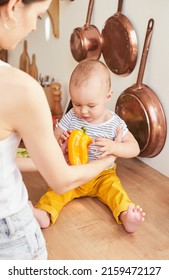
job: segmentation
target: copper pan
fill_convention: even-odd
[[[102,44],[101,35],[99,31],[95,26],[90,24],[93,8],[94,4],[94,0],[90,0],[89,3],[86,21],[86,23],[82,28],[78,27],[74,29],[70,39],[70,46],[72,54],[75,60],[79,62],[85,59],[89,58],[94,60],[98,60],[100,58],[102,49]]]
[[[136,64],[137,58],[138,49],[137,38],[136,33],[131,23],[128,18],[121,13],[122,9],[123,0],[118,0],[118,10],[114,15],[107,19],[104,26],[102,30],[102,38],[103,42],[102,49],[102,53],[105,61],[110,70],[117,75],[121,75],[126,76],[130,74],[133,70]]]
[[[164,112],[161,104],[157,96],[152,89],[142,83],[143,76],[147,59],[154,24],[154,20],[150,19],[148,23],[146,35],[138,74],[137,83],[130,87],[125,90],[119,97],[116,104],[115,110],[118,115],[125,121],[128,127],[131,132],[135,137],[139,144],[140,148],[140,157],[154,157],[160,153],[165,143],[167,130],[166,125],[166,120]]]

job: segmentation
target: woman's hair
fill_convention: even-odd
[[[21,1],[25,4],[29,4],[35,2],[45,1],[43,0],[23,0]],[[10,1],[8,0],[0,0],[0,6],[2,6],[8,3]]]
[[[72,84],[77,87],[82,86],[86,86],[94,79],[98,80],[99,83],[103,83],[107,89],[108,90],[109,90],[111,86],[111,82],[110,73],[107,67],[104,63],[100,61],[91,60],[87,59],[89,60],[84,60],[79,63],[76,67],[72,73],[70,80],[70,84],[72,85]]]

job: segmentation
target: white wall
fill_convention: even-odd
[[[169,118],[169,73],[168,69],[169,61],[169,19],[168,15],[169,9],[169,0],[124,0],[122,12],[132,23],[136,31],[138,39],[138,58],[136,66],[132,73],[126,77],[119,76],[112,73],[112,88],[114,93],[113,100],[110,101],[109,106],[113,110],[118,97],[122,91],[136,82],[138,71],[148,20],[153,17],[155,22],[152,39],[144,76],[143,83],[152,88],[159,98],[166,114],[167,121]],[[28,36],[28,51],[30,58],[34,52],[37,57],[37,64],[39,72],[43,75],[49,75],[62,84],[62,106],[65,107],[68,100],[68,85],[70,74],[77,63],[72,57],[70,49],[70,37],[71,33],[75,27],[82,27],[86,21],[86,17],[88,4],[88,0],[76,0],[72,1],[66,0],[60,0],[60,36],[57,40],[50,31],[49,41],[45,37],[45,24],[48,18],[48,14],[43,20],[39,20],[37,30]],[[95,0],[94,10],[91,23],[95,25],[101,31],[105,21],[117,11],[118,0]],[[168,165],[169,153],[169,140],[167,136],[166,144],[159,155],[153,158],[140,158],[146,163],[165,175],[169,177],[169,169]],[[20,55],[23,49],[22,43],[13,51],[9,53],[9,62],[13,65],[18,67]],[[169,124],[167,126],[169,130]]]

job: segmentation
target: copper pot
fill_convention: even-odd
[[[121,13],[122,9],[123,0],[118,0],[118,10],[114,15],[107,19],[104,26],[102,30],[102,41],[103,39],[102,48],[102,53],[105,61],[110,70],[115,74],[120,75],[127,76],[132,72],[135,67],[137,59],[138,48],[137,43],[137,38],[136,33],[131,23],[128,18]]]
[[[94,4],[94,0],[90,0],[89,3],[86,21],[86,23],[82,28],[78,27],[74,29],[70,39],[70,46],[72,54],[75,60],[79,62],[85,59],[91,58],[90,59],[98,60],[100,57],[102,49],[102,43],[101,36],[99,31],[94,25],[90,25],[91,18]]]
[[[131,132],[135,137],[138,142],[141,151],[139,155],[141,157],[154,157],[159,154],[165,144],[167,127],[166,129],[166,120],[164,112],[161,104],[157,96],[152,89],[142,83],[143,76],[144,72],[151,39],[154,24],[154,20],[150,19],[148,23],[147,30],[141,60],[137,81],[137,83],[130,87],[125,90],[119,97],[116,104],[115,110],[118,115],[125,121],[128,127]]]

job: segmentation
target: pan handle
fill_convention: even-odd
[[[151,18],[148,22],[147,30],[144,43],[142,54],[141,61],[138,74],[137,83],[136,82],[138,89],[140,89],[142,88],[142,82],[145,69],[147,59],[150,45],[152,34],[154,23],[154,19]]]
[[[118,7],[117,12],[120,13],[121,13],[123,4],[123,0],[119,0],[118,3]]]
[[[89,3],[87,15],[86,20],[86,24],[85,25],[86,27],[90,26],[91,18],[94,4],[94,0],[90,0]]]

